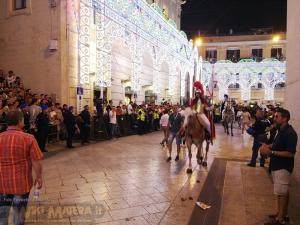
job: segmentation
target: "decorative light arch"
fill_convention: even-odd
[[[262,83],[264,87],[265,91],[265,100],[274,100],[274,88],[277,83],[285,82],[286,62],[282,62],[277,60],[271,59],[266,59],[261,62],[255,62],[250,59],[246,59],[236,63],[226,60],[219,61],[214,64],[204,61],[202,64],[202,68],[201,80],[204,85],[206,85],[213,75],[215,81],[218,82],[219,92],[219,100],[223,99],[224,94],[228,94],[228,88],[229,84],[236,83],[240,84],[241,90],[241,100],[250,100],[251,96],[251,86],[256,83]]]
[[[132,90],[137,91],[141,89],[140,78],[143,63],[142,56],[142,49],[147,48],[147,51],[151,51],[154,66],[153,77],[153,88],[155,93],[159,93],[159,84],[158,80],[159,74],[159,56],[166,56],[170,66],[169,83],[169,93],[173,94],[173,83],[177,81],[176,65],[181,65],[180,71],[193,71],[195,62],[194,59],[198,57],[198,53],[192,42],[187,40],[185,33],[176,29],[174,21],[167,19],[162,15],[158,6],[154,4],[150,5],[144,0],[78,0],[71,0],[80,2],[80,13],[78,22],[79,26],[78,36],[79,44],[79,80],[81,85],[90,84],[89,75],[91,71],[89,65],[90,51],[93,32],[92,26],[96,27],[96,81],[99,86],[106,87],[111,86],[111,66],[112,62],[111,58],[112,42],[115,38],[122,38],[126,46],[130,51],[132,62],[132,72],[131,76]],[[198,72],[198,59],[197,61],[197,74]]]

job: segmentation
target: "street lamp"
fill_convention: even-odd
[[[200,38],[196,38],[195,43],[197,47],[201,47],[203,43],[203,42],[202,38],[198,37]]]
[[[274,43],[278,43],[280,40],[280,36],[279,35],[275,35],[274,37],[273,35],[272,42]]]

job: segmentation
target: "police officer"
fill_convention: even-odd
[[[138,111],[137,117],[138,125],[138,134],[141,135],[145,133],[145,129],[146,117],[145,113],[144,106],[141,106],[139,110]]]
[[[159,130],[159,124],[160,118],[159,113],[157,109],[155,109],[153,115],[153,127],[155,131]]]

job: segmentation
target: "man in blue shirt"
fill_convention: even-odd
[[[258,108],[256,111],[255,119],[256,119],[255,123],[252,126],[252,128],[254,132],[252,135],[254,137],[252,151],[252,155],[251,160],[247,165],[251,167],[255,167],[256,166],[256,162],[258,155],[259,149],[262,143],[266,143],[268,142],[266,132],[266,128],[270,126],[271,125],[269,121],[264,117],[264,111],[263,113],[262,109]],[[264,167],[266,157],[265,156],[261,154],[260,161],[260,166],[263,167]]]
[[[169,136],[168,144],[169,152],[169,156],[167,160],[168,162],[171,161],[172,145],[172,144],[175,138],[176,139],[177,151],[177,155],[175,159],[175,161],[178,161],[179,159],[180,148],[181,142],[180,130],[183,124],[183,119],[181,115],[178,110],[178,108],[179,107],[175,106],[173,108],[173,113],[170,115],[169,120],[168,126]]]
[[[287,220],[288,220],[287,215],[289,199],[289,188],[291,176],[294,168],[294,159],[296,151],[298,137],[296,132],[290,124],[289,126],[290,115],[289,111],[284,109],[278,109],[275,114],[275,118],[274,119],[278,129],[273,142],[271,145],[263,144],[260,149],[261,154],[269,155],[271,159],[270,160],[270,169],[272,173],[273,180],[274,186],[274,193],[277,197],[278,201],[278,210],[277,214],[268,216],[274,220],[264,225],[277,225],[286,224]]]

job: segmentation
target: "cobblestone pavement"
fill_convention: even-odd
[[[44,185],[38,202],[31,199],[27,213],[27,224],[104,224],[109,225],[130,224],[141,225],[148,224],[183,225],[188,224],[200,192],[205,182],[209,170],[214,158],[221,158],[227,161],[223,197],[222,209],[220,213],[221,225],[247,224],[251,225],[258,224],[262,221],[266,213],[272,212],[274,201],[271,184],[265,169],[259,168],[245,168],[245,162],[250,158],[251,139],[246,135],[241,135],[239,130],[235,130],[235,137],[225,135],[219,126],[218,131],[218,137],[209,153],[208,168],[198,166],[194,157],[193,160],[194,173],[190,176],[186,175],[187,162],[187,151],[183,149],[181,153],[181,160],[177,162],[173,161],[169,163],[165,162],[167,150],[159,145],[162,136],[160,132],[150,134],[143,136],[132,136],[89,145],[69,150],[62,151],[45,159],[43,163],[44,167]],[[196,156],[194,148],[192,155]]]

